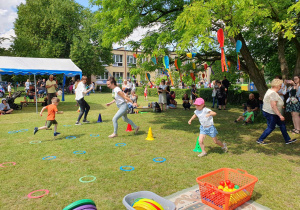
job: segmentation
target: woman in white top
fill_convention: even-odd
[[[114,127],[114,131],[113,134],[112,134],[107,137],[113,138],[118,136],[117,133],[118,125],[117,121],[121,116],[123,120],[132,126],[135,130],[135,133],[136,135],[139,129],[139,126],[136,126],[129,118],[128,120],[127,113],[128,106],[126,102],[127,101],[133,103],[131,99],[125,95],[122,91],[117,85],[116,81],[114,77],[110,77],[107,81],[107,87],[113,90],[113,96],[114,100],[109,103],[105,104],[108,106],[112,105],[110,104],[116,103],[116,104],[119,109],[115,115],[112,120],[113,122]]]
[[[80,82],[78,84],[76,89],[75,90],[75,99],[79,105],[80,107],[80,112],[76,123],[74,124],[77,125],[81,125],[80,121],[84,113],[84,116],[83,123],[89,123],[89,121],[87,121],[87,116],[90,109],[90,107],[86,101],[84,99],[84,95],[85,95],[92,90],[93,86],[93,84],[87,91],[86,88],[87,78],[86,76],[82,76],[82,78]]]
[[[280,128],[281,132],[284,138],[286,144],[288,144],[292,143],[296,141],[296,139],[291,140],[291,139],[287,132],[284,120],[285,120],[281,113],[282,108],[284,104],[283,100],[281,98],[278,93],[278,92],[281,88],[283,81],[279,79],[274,79],[271,83],[271,89],[268,90],[265,95],[263,101],[263,114],[266,119],[267,119],[267,128],[256,142],[259,144],[266,144],[264,141],[267,136],[275,129],[276,123]]]
[[[163,108],[164,106],[167,102],[167,98],[166,94],[167,90],[166,91],[167,85],[165,85],[165,80],[163,79],[162,78],[161,83],[158,88],[159,98],[158,103],[161,104],[161,111],[166,111],[166,105],[164,110]]]

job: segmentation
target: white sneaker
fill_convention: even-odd
[[[222,148],[225,154],[226,152],[227,154],[228,150],[227,145],[224,141],[223,146]]]
[[[75,125],[83,125],[79,122],[76,122]]]

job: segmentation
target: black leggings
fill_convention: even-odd
[[[77,121],[79,122],[83,115],[84,114],[85,114],[84,116],[84,120],[86,120],[88,113],[90,109],[90,107],[86,101],[85,102],[84,98],[79,99],[81,100],[77,100],[78,103],[80,107],[80,113],[78,117],[78,120]]]

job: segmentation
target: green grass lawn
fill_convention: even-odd
[[[94,200],[99,209],[112,210],[124,209],[122,202],[123,197],[132,192],[147,190],[151,191],[161,196],[166,196],[197,184],[196,178],[211,171],[224,167],[244,169],[259,179],[255,187],[252,199],[257,202],[272,209],[300,209],[299,195],[300,181],[299,142],[286,146],[278,128],[268,139],[272,144],[264,146],[256,144],[256,140],[266,127],[266,123],[256,123],[252,125],[245,126],[233,123],[242,110],[236,107],[231,107],[226,111],[218,111],[214,121],[219,133],[218,137],[227,143],[229,151],[226,155],[214,142],[208,136],[205,141],[207,148],[208,156],[200,158],[193,151],[199,131],[199,120],[194,120],[190,126],[187,122],[193,114],[193,109],[187,112],[181,108],[163,113],[155,113],[137,114],[127,115],[141,128],[137,136],[132,132],[125,132],[128,125],[119,119],[119,137],[112,139],[107,138],[113,131],[113,125],[111,120],[117,110],[116,104],[106,107],[106,103],[112,101],[111,94],[92,94],[85,98],[91,107],[88,119],[92,123],[79,126],[74,125],[78,115],[74,95],[66,95],[66,102],[61,102],[57,108],[65,114],[55,116],[58,123],[58,131],[62,134],[54,139],[52,130],[42,130],[33,136],[33,127],[45,125],[46,113],[41,117],[35,113],[35,107],[31,105],[9,115],[0,115],[0,163],[7,162],[16,162],[16,166],[0,167],[0,209],[19,209],[23,210],[42,209],[60,209],[77,200],[87,198]],[[39,189],[48,189],[51,193],[39,199],[28,199],[26,194]],[[97,178],[94,182],[86,183],[79,182],[79,178],[87,175],[91,175]],[[145,140],[149,128],[151,126],[155,140],[150,142]],[[121,171],[119,167],[125,165],[135,166],[135,170],[128,172]],[[163,163],[156,163],[151,160],[156,157],[163,157],[167,160]],[[27,129],[29,131],[13,134],[7,132],[21,129]],[[42,160],[43,156],[57,156],[52,160]],[[83,155],[72,154],[78,150],[83,150],[87,153]],[[139,102],[143,107],[149,103],[140,98]],[[125,147],[116,147],[115,143],[127,143]],[[100,112],[103,122],[96,123]],[[72,140],[65,139],[70,135],[78,137]],[[38,144],[30,144],[31,141],[43,141]],[[99,134],[99,137],[90,137],[90,134]],[[157,98],[149,98],[149,101],[157,101]],[[37,192],[34,196],[41,195]],[[67,127],[62,125],[72,125]]]

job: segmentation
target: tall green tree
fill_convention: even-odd
[[[101,31],[94,28],[93,26],[95,21],[94,16],[95,15],[88,10],[89,9],[85,9],[81,12],[82,18],[80,29],[73,37],[73,43],[71,46],[71,50],[70,57],[74,62],[77,65],[83,70],[85,75],[90,76],[93,74],[95,75],[99,75],[103,73],[105,68],[103,64],[108,64],[112,63],[112,59],[111,48],[106,48],[101,46]]]
[[[22,3],[17,7],[18,11],[18,17],[14,23],[16,37],[12,46],[17,56],[32,57],[66,58],[69,57],[74,34],[78,33],[81,19],[81,12],[83,8],[72,0],[26,0],[26,3]]]
[[[30,57],[61,58],[71,58],[78,67],[82,69],[84,75],[101,74],[105,69],[100,61],[100,56],[104,63],[112,63],[111,48],[105,48],[101,46],[101,30],[96,30],[93,26],[95,23],[94,15],[89,9],[85,9],[73,0],[26,0],[26,3],[18,6],[18,17],[15,23],[15,30],[16,36],[12,48],[17,56]]]
[[[286,43],[293,39],[297,42],[297,29],[299,22],[299,8],[298,1],[286,0],[279,1],[247,0],[209,0],[177,1],[155,0],[147,1],[141,0],[129,1],[117,0],[114,4],[110,4],[108,0],[93,0],[94,3],[101,6],[101,9],[97,15],[98,21],[98,27],[108,26],[104,31],[106,35],[103,44],[108,45],[118,41],[122,40],[132,33],[133,29],[137,27],[154,26],[159,28],[155,31],[149,32],[139,44],[145,52],[150,50],[154,54],[164,54],[164,48],[168,45],[173,45],[174,49],[183,57],[186,52],[193,47],[198,49],[198,62],[220,60],[220,54],[216,37],[216,33],[219,28],[223,28],[225,32],[225,42],[227,58],[233,63],[236,63],[236,55],[234,51],[236,41],[241,40],[243,44],[241,51],[241,69],[248,74],[262,96],[267,89],[263,71],[266,65],[261,58],[253,55],[252,47],[259,45],[257,38],[270,36],[272,41],[277,47],[272,49],[272,53],[267,56],[267,61],[277,53],[282,75],[287,75],[288,70],[286,66]],[[287,22],[287,17],[293,20]],[[273,18],[277,16],[280,18]]]

